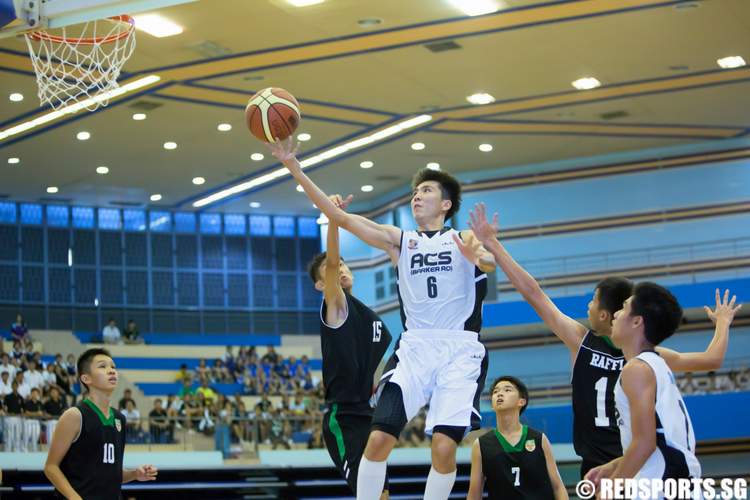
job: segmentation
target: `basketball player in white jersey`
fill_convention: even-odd
[[[624,352],[626,361],[615,389],[615,397],[623,452],[623,456],[591,470],[585,477],[597,485],[602,478],[676,479],[701,478],[701,467],[695,455],[695,439],[693,426],[672,372],[655,348],[677,330],[682,318],[682,310],[676,299],[667,289],[650,282],[644,282],[635,286],[633,295],[625,301],[622,309],[616,313],[613,323],[612,342]],[[735,296],[728,305],[736,312],[739,307],[734,308]]]
[[[455,455],[458,444],[470,427],[479,426],[478,401],[486,375],[486,350],[478,340],[482,301],[486,292],[486,272],[495,270],[494,259],[483,249],[471,231],[457,231],[443,225],[459,209],[461,188],[457,180],[444,172],[425,169],[418,172],[413,181],[412,212],[418,227],[418,231],[404,231],[394,226],[381,224],[339,209],[303,172],[295,156],[297,149],[291,140],[269,144],[272,154],[285,165],[313,202],[332,221],[370,245],[386,252],[397,269],[402,320],[406,331],[401,335],[396,352],[381,381],[382,389],[373,420],[372,430],[359,468],[357,487],[357,499],[378,499],[382,490],[386,472],[386,461],[403,427],[429,402],[425,432],[432,435],[432,465],[425,488],[424,498],[428,500],[447,500],[455,481],[456,470]],[[475,250],[476,259],[473,263],[464,258],[454,240],[454,235]]]

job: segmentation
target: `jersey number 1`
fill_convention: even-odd
[[[115,462],[115,455],[114,444],[110,443],[105,443],[103,451],[103,463],[114,464]]]
[[[607,384],[608,380],[607,377],[602,377],[595,383],[596,397],[596,403],[597,413],[595,419],[595,425],[598,427],[608,427],[610,424],[610,420],[606,414],[606,398]]]
[[[429,298],[436,298],[438,293],[437,284],[437,279],[434,275],[427,278],[427,293]]]

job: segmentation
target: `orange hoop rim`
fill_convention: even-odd
[[[129,28],[119,33],[100,37],[71,38],[50,34],[43,30],[33,32],[28,35],[36,41],[47,41],[61,44],[65,43],[79,45],[85,45],[108,44],[126,38],[132,33],[135,28],[135,21],[133,17],[129,15],[120,15],[107,18],[107,19],[124,23],[129,24]]]

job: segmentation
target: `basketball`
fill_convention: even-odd
[[[300,115],[299,104],[293,95],[284,89],[269,87],[258,92],[250,98],[245,111],[246,123],[249,130],[255,137],[264,142],[275,142],[276,139],[283,140],[293,134],[300,122]]]

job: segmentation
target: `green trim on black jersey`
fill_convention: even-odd
[[[335,438],[337,443],[337,446],[340,458],[343,464],[345,454],[345,444],[342,432],[339,424],[336,418],[336,414],[338,409],[338,404],[332,404],[332,411],[329,420],[329,427]]]
[[[507,453],[515,453],[523,451],[527,437],[528,429],[527,425],[522,425],[522,431],[521,436],[519,440],[515,446],[511,445],[502,435],[496,428],[494,430],[495,435],[504,451]]]
[[[619,351],[620,349],[614,345],[613,341],[611,340],[610,336],[604,335],[603,335],[599,337],[610,347]]]
[[[86,403],[89,407],[93,409],[101,421],[102,425],[107,426],[114,426],[115,415],[113,410],[110,406],[109,411],[109,416],[110,417],[106,418],[99,407],[95,403],[89,399],[84,399],[82,403]]]

